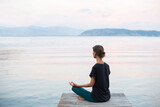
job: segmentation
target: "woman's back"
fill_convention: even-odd
[[[109,100],[110,98],[109,82],[109,79],[110,69],[108,64],[104,62],[104,64],[97,63],[93,66],[90,74],[88,75],[91,77],[93,76],[95,79],[95,83],[93,87],[92,86],[92,90],[91,94],[93,98],[94,99],[98,101],[103,101],[101,102]]]

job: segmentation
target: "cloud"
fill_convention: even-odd
[[[109,14],[102,14],[101,16],[105,18],[113,15]]]
[[[91,9],[79,9],[78,12],[80,12],[91,13]]]

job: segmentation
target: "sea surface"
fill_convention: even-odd
[[[96,59],[93,58],[92,51],[93,53],[92,47],[98,44],[103,46],[105,50],[106,54],[105,58],[102,60],[110,65],[110,89],[111,93],[119,93],[123,92],[132,104],[133,107],[160,107],[160,37],[130,37],[126,36],[112,37],[106,37],[102,36],[98,37],[94,36],[90,37],[91,36],[82,37],[84,36],[56,36],[54,37],[0,37],[0,107],[56,107],[58,104],[62,93],[72,92],[71,87],[68,82],[72,81],[78,84],[85,84],[90,82],[89,74],[91,71],[92,66],[96,63]],[[91,87],[86,87],[87,90],[91,91]]]

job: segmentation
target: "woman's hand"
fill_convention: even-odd
[[[71,81],[72,82],[69,82],[70,85],[76,87],[80,87],[78,85]]]

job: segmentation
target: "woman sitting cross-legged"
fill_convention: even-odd
[[[110,96],[109,83],[110,68],[109,66],[106,62],[102,61],[102,58],[105,57],[105,54],[103,46],[99,45],[95,45],[93,48],[93,57],[96,58],[97,63],[93,66],[91,71],[89,75],[91,79],[89,84],[79,85],[71,81],[71,82],[68,83],[72,86],[72,91],[76,93],[78,95],[78,99],[81,100],[86,100],[92,102],[105,102],[107,101],[112,97]],[[91,92],[83,88],[84,87],[92,87],[92,91]]]

